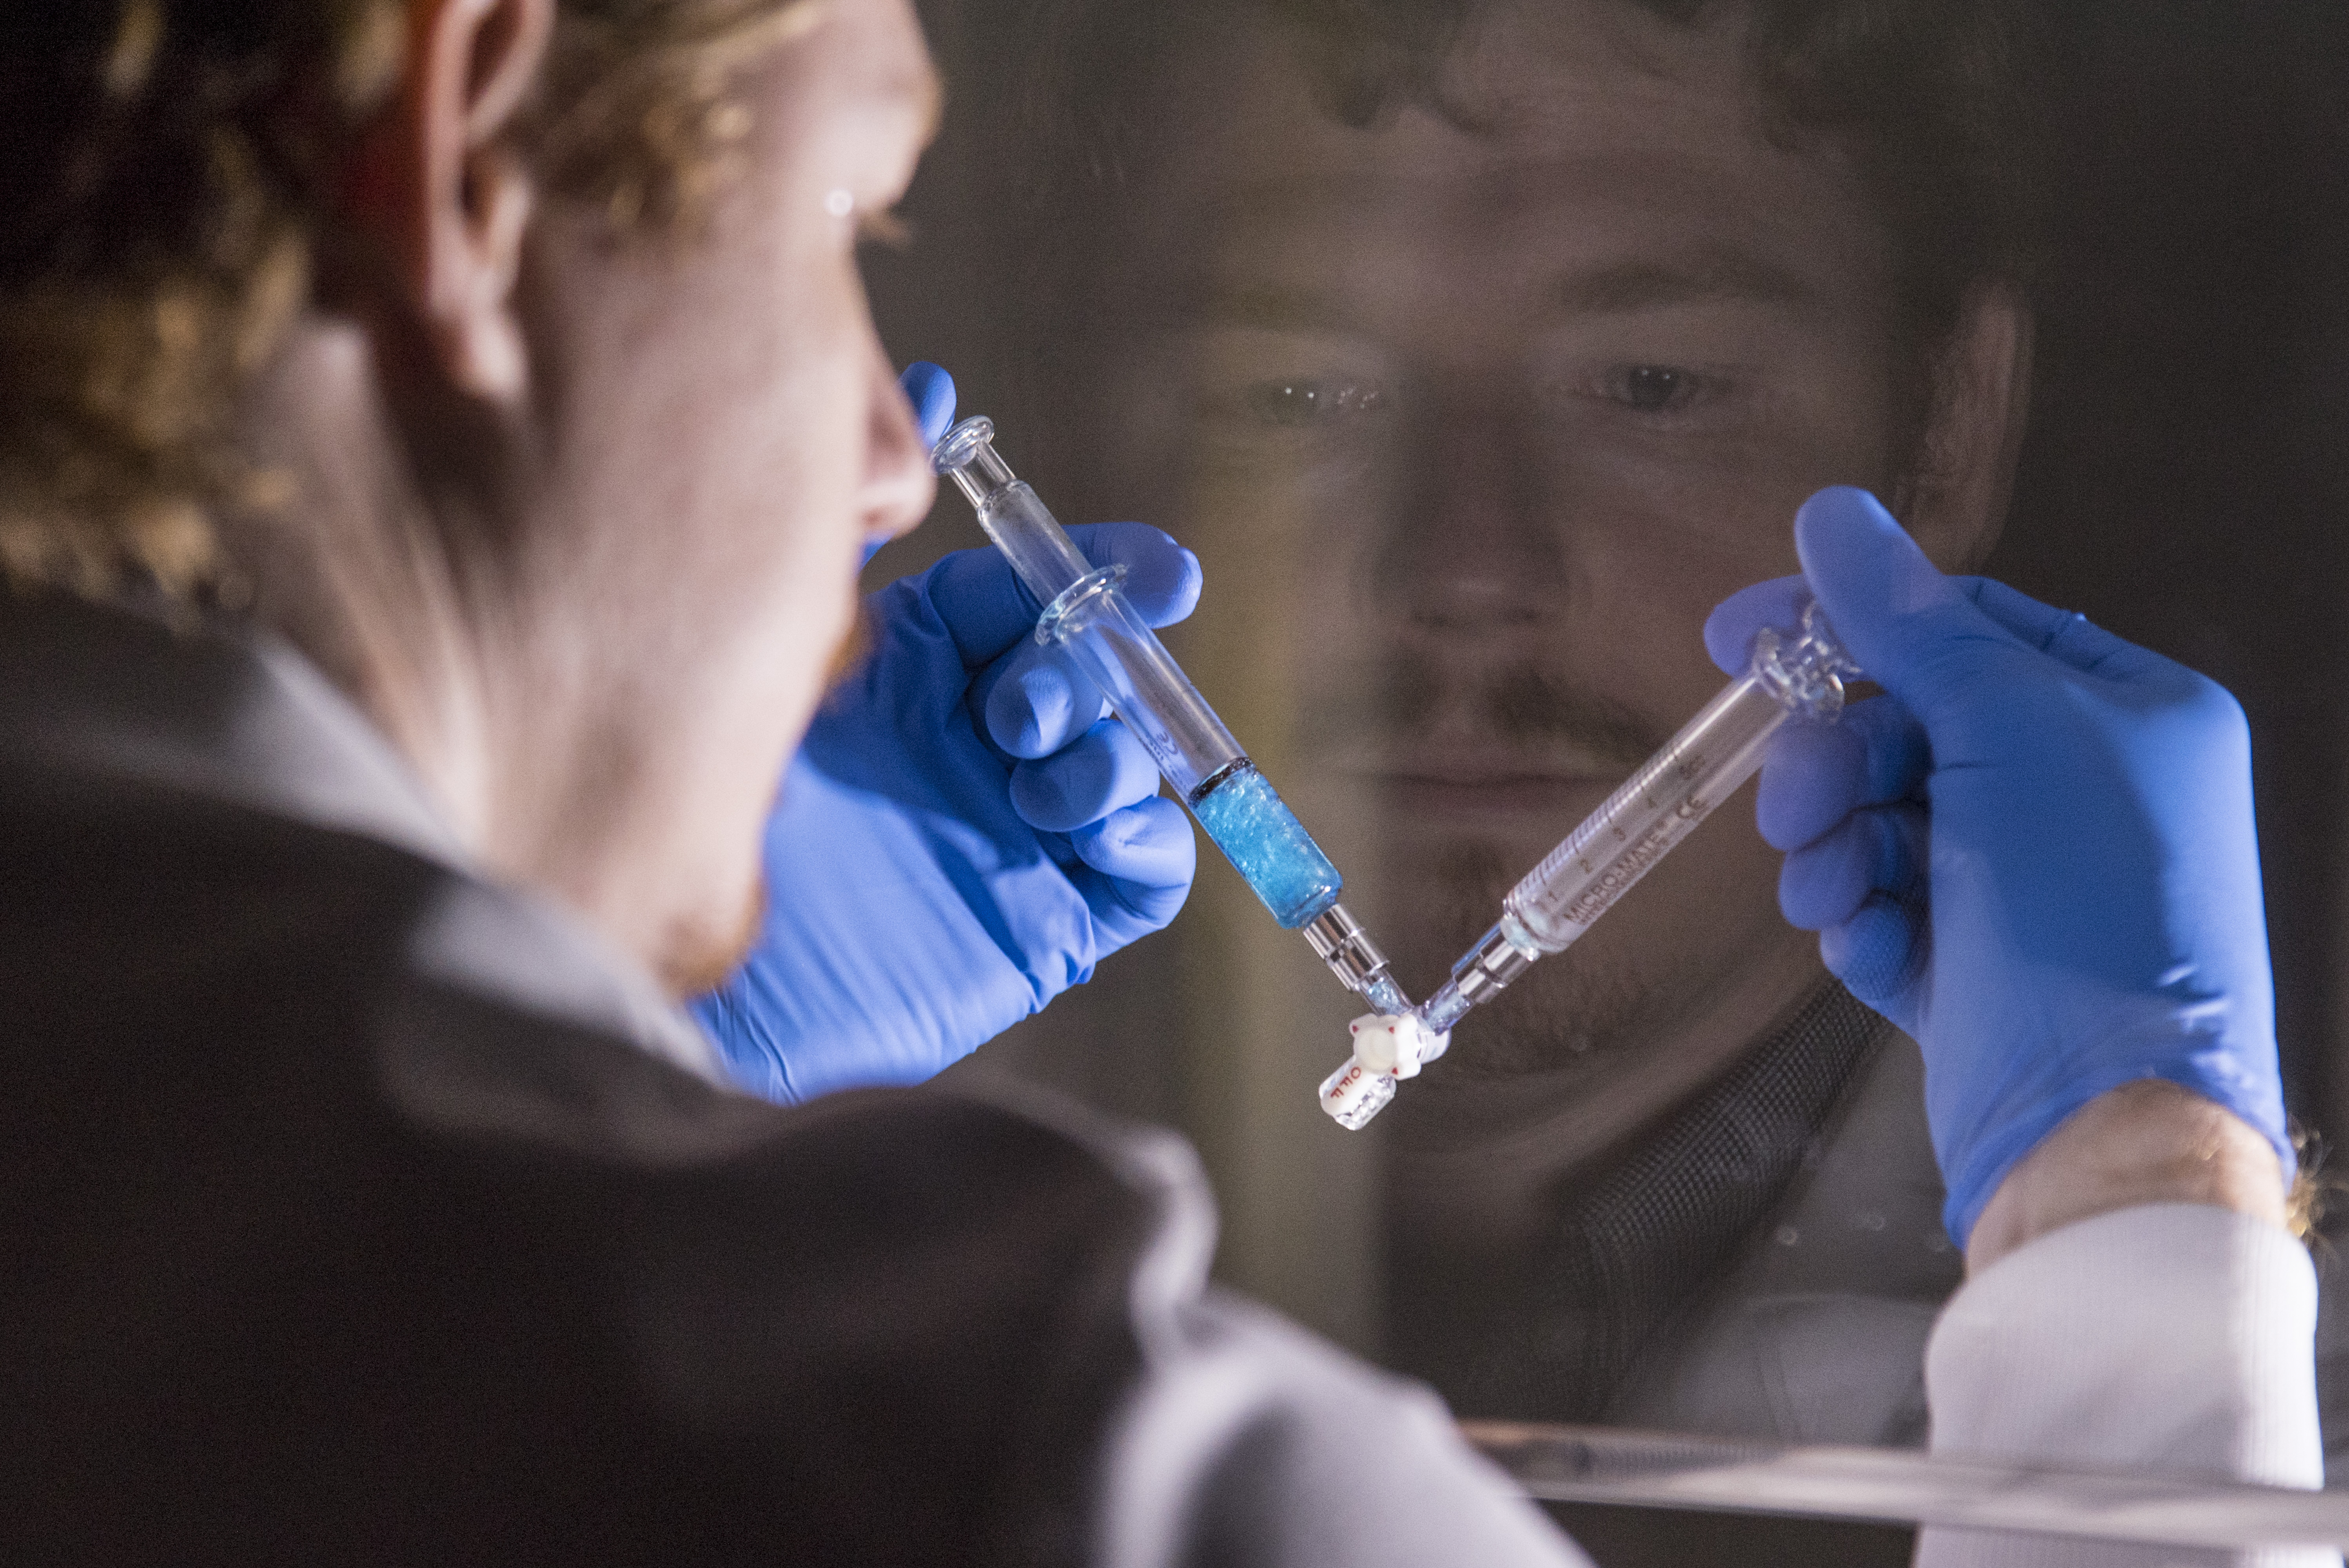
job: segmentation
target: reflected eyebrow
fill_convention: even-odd
[[[1326,297],[1313,293],[1273,284],[1242,284],[1211,288],[1205,293],[1195,314],[1197,320],[1206,325],[1299,331],[1339,331],[1350,325],[1342,311]]]
[[[1552,295],[1557,304],[1572,314],[1619,314],[1696,301],[1726,300],[1769,304],[1803,304],[1810,302],[1813,292],[1794,272],[1749,253],[1716,248],[1681,264],[1632,261],[1568,278]]]

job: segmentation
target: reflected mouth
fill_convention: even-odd
[[[1344,769],[1373,787],[1400,812],[1445,818],[1514,815],[1578,820],[1613,789],[1638,766],[1638,761],[1601,755],[1595,747],[1550,747],[1530,755],[1525,748],[1467,748],[1426,744],[1392,748]]]
[[[1446,820],[1480,820],[1496,828],[1527,831],[1563,818],[1569,828],[1637,769],[1668,735],[1620,699],[1599,694],[1564,673],[1526,663],[1463,673],[1396,655],[1380,663],[1364,686],[1310,706],[1302,736],[1306,752],[1328,770],[1351,778],[1379,793],[1389,810]]]

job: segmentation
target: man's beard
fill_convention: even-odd
[[[825,679],[825,698],[829,698],[860,672],[875,645],[870,611],[861,597],[856,603],[851,624],[836,644],[828,660]]]
[[[1652,980],[1592,951],[1573,951],[1549,956],[1475,1012],[1473,1026],[1458,1031],[1444,1062],[1444,1077],[1464,1085],[1516,1078],[1537,1073],[1596,1069],[1651,1036],[1678,1008]],[[1436,853],[1415,892],[1429,912],[1424,923],[1398,927],[1399,947],[1413,975],[1443,970],[1486,933],[1500,914],[1502,898],[1526,868],[1507,865],[1498,846],[1482,840],[1458,842]]]
[[[754,877],[748,892],[726,919],[682,923],[672,932],[657,971],[667,994],[681,1000],[706,995],[722,985],[750,957],[763,927],[768,901],[763,874]]]
[[[1365,662],[1370,674],[1363,683],[1320,696],[1299,716],[1299,740],[1309,750],[1343,754],[1371,736],[1398,756],[1421,741],[1448,707],[1462,707],[1480,735],[1506,742],[1565,741],[1628,775],[1662,746],[1670,736],[1626,704],[1531,662],[1514,663],[1448,679],[1433,661],[1396,651]]]
[[[1669,734],[1625,704],[1532,663],[1510,664],[1449,683],[1426,661],[1395,655],[1378,662],[1367,690],[1336,706],[1340,714],[1375,726],[1396,753],[1430,732],[1447,706],[1463,709],[1480,736],[1516,745],[1563,744],[1590,761],[1627,777],[1669,740]],[[1446,1060],[1446,1075],[1463,1083],[1592,1066],[1651,1032],[1674,1007],[1653,979],[1590,952],[1571,952],[1547,959],[1476,1012],[1475,1026],[1461,1034]],[[1431,985],[1499,919],[1503,897],[1533,865],[1524,848],[1464,834],[1429,848],[1422,827],[1396,814],[1388,827],[1388,883],[1401,893],[1379,918],[1406,975]],[[1559,822],[1561,839],[1574,824]]]

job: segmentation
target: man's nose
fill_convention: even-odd
[[[935,495],[936,480],[916,415],[877,341],[871,353],[866,464],[858,496],[859,511],[868,546],[876,546],[910,531],[928,513]]]
[[[1423,382],[1419,397],[1406,399],[1402,474],[1379,561],[1379,596],[1384,608],[1401,613],[1413,628],[1451,636],[1493,636],[1537,631],[1561,612],[1567,585],[1562,548],[1545,514],[1545,486],[1521,401],[1510,397],[1506,377],[1464,371]]]

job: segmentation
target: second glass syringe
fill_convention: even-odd
[[[1806,607],[1797,632],[1765,628],[1757,635],[1747,673],[1726,687],[1505,897],[1500,921],[1454,966],[1451,979],[1416,1012],[1413,1034],[1426,1047],[1409,1070],[1443,1051],[1450,1031],[1472,1008],[1495,995],[1542,957],[1567,948],[1763,765],[1770,739],[1785,722],[1797,717],[1831,723],[1842,711],[1844,680],[1862,674],[1837,644],[1815,603]],[[1358,1130],[1395,1096],[1397,1075],[1384,1060],[1366,1062],[1359,1055],[1340,1067],[1320,1087],[1322,1107],[1342,1126]]]
[[[1124,567],[1093,568],[1028,485],[1016,478],[994,448],[992,422],[981,416],[958,423],[932,452],[935,469],[954,480],[1040,609],[1038,641],[1061,647],[1102,690],[1113,712],[1139,739],[1195,817],[1284,929],[1301,929],[1315,951],[1348,987],[1363,995],[1381,1014],[1406,1014],[1411,1005],[1390,975],[1386,958],[1339,902],[1342,877],[1126,599],[1121,588]]]

